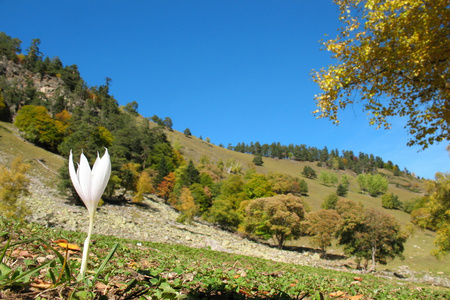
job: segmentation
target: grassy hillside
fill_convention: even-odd
[[[13,125],[9,123],[0,122],[0,163],[5,164],[15,156],[21,154],[32,167],[30,174],[44,178],[46,183],[54,185],[57,170],[64,164],[64,158],[48,152],[21,139]],[[434,233],[426,230],[417,229],[411,236],[406,244],[405,257],[404,261],[397,259],[389,263],[385,268],[392,268],[404,265],[408,265],[412,270],[438,272],[442,272],[446,275],[450,275],[450,256],[441,261],[437,260],[429,254],[433,247]],[[241,163],[244,173],[247,168],[253,167],[252,160],[252,155],[235,152],[203,141],[193,136],[187,138],[182,132],[172,131],[166,131],[167,135],[173,146],[179,148],[187,160],[191,159],[197,163],[202,156],[208,156],[212,162],[225,161],[231,158]],[[388,192],[398,195],[401,201],[409,200],[421,196],[420,190],[423,189],[423,182],[407,177],[394,177],[391,172],[384,170],[379,171],[385,173],[390,183]],[[294,176],[302,177],[301,173],[305,165],[311,166],[318,173],[322,170],[331,171],[325,168],[317,167],[316,163],[294,161],[263,158],[264,162],[263,166],[255,167],[258,172],[265,173],[276,171]],[[304,198],[313,211],[319,209],[324,197],[335,192],[336,187],[325,187],[316,180],[305,179],[309,188],[308,196]],[[357,202],[361,202],[366,207],[382,208],[380,197],[375,198],[359,193],[355,174],[345,171],[336,171],[339,177],[345,174],[350,175],[350,190],[347,198]],[[410,217],[407,213],[397,210],[387,210],[390,214],[394,215],[404,228],[409,224]],[[310,246],[307,237],[289,243],[293,246]],[[339,246],[329,249],[335,253],[343,253]],[[415,187],[420,192],[413,192],[410,187]]]
[[[324,167],[318,167],[316,163],[274,159],[270,158],[263,158],[264,162],[263,166],[256,166],[252,165],[253,155],[232,151],[207,142],[193,136],[187,138],[182,132],[172,131],[166,131],[168,137],[172,144],[181,147],[181,151],[185,158],[198,162],[203,155],[208,156],[212,162],[225,161],[231,158],[242,164],[244,173],[247,168],[254,167],[259,173],[265,173],[276,171],[303,178],[301,174],[305,166],[311,166],[318,174],[322,171],[332,171]],[[433,248],[435,235],[432,231],[415,228],[405,246],[405,260],[397,259],[387,264],[384,268],[394,268],[400,266],[407,265],[413,270],[424,270],[434,272],[443,272],[450,276],[450,256],[441,261],[429,254]],[[385,174],[389,182],[388,193],[395,193],[402,202],[423,196],[424,186],[423,181],[407,176],[395,176],[389,171],[381,169],[380,173]],[[361,194],[356,179],[356,175],[352,171],[335,171],[339,178],[346,173],[350,178],[350,190],[346,198],[362,203],[366,207],[371,207],[383,209],[380,196],[375,198],[365,194]],[[305,200],[312,210],[318,210],[326,196],[336,191],[336,187],[328,187],[321,184],[316,180],[304,178],[308,185],[309,193]],[[386,210],[399,221],[405,230],[410,221],[410,215],[400,210]],[[297,241],[292,241],[287,245],[298,246],[310,246],[307,238],[302,238]],[[329,250],[336,253],[342,253],[342,249],[338,247],[333,247]]]
[[[21,138],[15,126],[10,123],[0,122],[0,163],[6,164],[16,156],[21,155],[26,163],[30,164],[31,168],[29,172],[33,176],[38,176],[43,179],[44,183],[54,186],[55,179],[57,178],[57,171],[64,163],[64,158],[60,156],[47,151],[28,142]]]

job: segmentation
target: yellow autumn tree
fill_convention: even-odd
[[[198,210],[198,206],[195,203],[194,198],[192,195],[191,191],[187,187],[183,187],[180,194],[179,201],[178,209],[181,211],[181,214],[177,220],[178,221],[183,223],[186,222],[191,222]]]
[[[28,187],[30,181],[26,174],[31,165],[24,163],[22,157],[18,156],[12,161],[10,168],[0,165],[0,214],[6,217],[21,218],[27,214],[27,208],[18,200],[21,196],[29,194]]]
[[[326,50],[330,51],[337,63],[317,71],[312,71],[313,80],[318,83],[322,93],[315,96],[318,108],[315,112],[317,117],[329,119],[338,125],[338,111],[357,102],[361,103],[364,111],[370,114],[370,124],[386,128],[390,127],[388,117],[399,116],[408,118],[406,127],[412,136],[407,145],[418,145],[424,149],[435,142],[450,140],[450,45],[449,41],[450,29],[450,14],[448,0],[333,0],[339,7],[341,20],[344,24],[337,37],[323,43]]]
[[[139,172],[140,166],[141,168],[140,164],[131,162],[130,163],[126,163],[122,165],[121,169],[121,173],[122,185],[126,190],[136,191],[140,173]]]
[[[143,200],[143,196],[144,194],[148,194],[154,192],[153,183],[152,179],[147,171],[142,171],[137,181],[136,188],[136,193],[134,197],[133,196],[133,201],[137,202],[141,202]]]
[[[414,216],[417,224],[425,228],[430,228],[436,231],[437,236],[435,241],[436,249],[434,249],[432,253],[437,257],[441,257],[450,253],[450,173],[437,173],[435,181],[428,181],[427,188],[429,195],[426,200],[425,206],[414,211],[413,210],[412,216]]]
[[[50,115],[47,109],[43,106],[25,105],[19,110],[15,119],[14,124],[22,133],[25,139],[33,143],[35,143],[51,151],[57,151],[57,147],[62,141],[64,137],[64,131],[62,131],[61,126],[57,127],[55,119],[53,119]]]

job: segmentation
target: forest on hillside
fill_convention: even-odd
[[[264,174],[258,173],[255,168],[249,168],[244,172],[241,165],[232,160],[214,161],[204,156],[198,162],[186,161],[181,148],[172,146],[167,137],[167,130],[172,130],[172,122],[169,117],[163,120],[155,116],[146,119],[138,114],[138,103],[133,102],[121,107],[109,92],[111,79],[107,78],[102,86],[88,86],[81,76],[76,65],[66,66],[57,58],[44,57],[39,49],[40,39],[33,40],[24,55],[21,48],[21,41],[0,32],[0,120],[14,123],[25,139],[43,148],[66,157],[72,150],[76,158],[83,152],[92,164],[99,153],[104,153],[106,147],[111,155],[112,174],[104,196],[105,201],[125,201],[131,194],[131,201],[141,202],[146,194],[156,194],[182,213],[179,222],[189,222],[196,218],[201,218],[211,223],[255,237],[266,239],[273,238],[280,247],[288,240],[302,236],[311,236],[313,243],[324,252],[336,238],[348,254],[356,257],[367,266],[368,261],[383,263],[402,254],[407,235],[400,227],[398,221],[384,210],[367,209],[347,198],[350,176],[337,176],[333,170],[349,170],[357,180],[361,193],[381,198],[386,209],[402,209],[411,214],[415,223],[435,230],[439,229],[440,223],[424,221],[424,217],[431,209],[427,204],[440,199],[439,191],[445,189],[445,182],[436,181],[429,189],[427,196],[407,203],[400,202],[397,195],[388,192],[388,180],[377,170],[385,169],[397,176],[415,176],[406,170],[402,171],[394,163],[369,154],[323,149],[301,145],[282,146],[278,143],[260,145],[258,142],[247,145],[243,143],[228,148],[235,151],[254,154],[254,165],[263,165],[262,157],[314,162],[329,169],[318,174],[310,167],[303,168],[302,178],[275,172]],[[316,180],[336,191],[325,198],[320,211],[311,212],[302,199],[309,193],[306,179]],[[70,181],[67,166],[60,170],[60,188],[70,193],[75,202],[81,202]],[[8,204],[3,203],[15,217],[21,217],[12,198]],[[54,84],[52,91],[35,88],[45,80]],[[5,176],[12,171],[2,168],[1,172]],[[3,188],[0,194],[7,195],[11,191]]]

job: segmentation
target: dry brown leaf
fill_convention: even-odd
[[[353,300],[357,300],[361,299],[364,295],[354,295],[356,296],[352,296],[348,299]]]
[[[42,280],[38,279],[37,279],[29,285],[33,286],[32,287],[43,290],[50,288],[53,284],[54,283],[48,282],[46,282]]]
[[[57,240],[51,242],[58,244],[59,243],[67,243],[69,242],[65,239],[59,239]]]
[[[95,284],[96,288],[102,292],[103,293],[105,292],[108,287],[108,286],[101,282],[96,282]]]
[[[345,295],[345,292],[339,291],[332,293],[329,294],[330,297],[334,298],[341,297]]]
[[[34,257],[37,255],[31,254],[29,251],[25,250],[18,249],[14,250],[11,254],[13,256],[26,258],[27,257]]]
[[[114,284],[120,289],[125,289],[127,286],[127,284],[118,282],[119,283]]]
[[[354,281],[358,281],[362,282],[363,280],[363,278],[361,277],[354,277],[354,279],[353,277]]]

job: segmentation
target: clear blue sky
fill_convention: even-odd
[[[50,58],[58,56],[65,65],[78,64],[81,75],[89,86],[105,84],[105,76],[112,79],[111,92],[121,105],[134,101],[139,103],[138,111],[144,116],[171,117],[176,130],[183,131],[188,127],[195,136],[209,137],[214,144],[259,143],[304,144],[321,148],[360,151],[390,160],[422,177],[433,178],[436,171],[449,172],[449,156],[446,150],[447,143],[442,143],[419,153],[417,148],[407,147],[408,135],[404,127],[405,120],[394,119],[392,130],[378,130],[368,125],[367,117],[358,106],[349,108],[340,115],[341,125],[336,126],[327,120],[317,120],[311,112],[315,109],[314,95],[320,92],[310,76],[310,70],[323,68],[332,63],[328,52],[320,50],[319,40],[335,36],[339,27],[337,7],[329,0],[257,0],[135,1],[64,1],[30,0],[24,1],[0,0],[0,31],[22,40],[22,51],[26,52],[31,40],[37,38],[41,40],[40,50]]]

